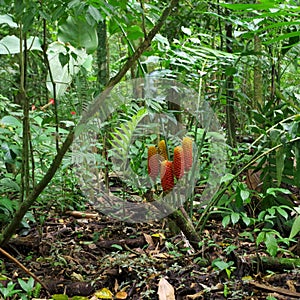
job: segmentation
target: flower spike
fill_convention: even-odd
[[[193,143],[192,139],[188,137],[184,137],[182,143],[183,150],[184,154],[184,158],[185,170],[186,171],[188,172],[192,166],[193,160]]]
[[[163,160],[168,160],[168,156],[167,151],[166,144],[165,140],[161,140],[158,144],[158,154],[162,156]]]
[[[155,181],[159,173],[160,169],[159,155],[157,153],[157,148],[154,146],[149,146],[148,149],[148,173],[152,180]]]
[[[165,160],[161,162],[161,183],[163,191],[166,192],[172,190],[174,186],[173,166],[173,163],[170,161]]]
[[[178,146],[174,148],[174,153],[173,164],[174,174],[177,180],[179,180],[184,174],[185,167],[184,160],[184,152],[182,146]]]

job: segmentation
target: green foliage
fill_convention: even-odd
[[[231,278],[231,274],[234,269],[235,269],[233,261],[226,262],[219,258],[212,260],[212,267],[214,267],[214,269],[220,272],[225,271],[228,278],[229,279]]]
[[[73,46],[78,49],[85,48],[87,51],[87,53],[93,53],[97,48],[98,43],[98,39],[95,25],[92,27],[87,21],[80,18],[68,17],[64,22],[60,24],[58,34],[58,39],[64,43],[69,43]]]
[[[4,298],[4,299],[8,299],[6,298],[11,297],[15,295],[20,293],[22,291],[19,289],[15,289],[16,283],[14,283],[11,281],[9,281],[6,287],[2,286],[0,286],[0,292]]]

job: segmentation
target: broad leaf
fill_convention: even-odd
[[[58,34],[58,39],[64,43],[69,43],[76,48],[80,49],[82,48],[86,49],[87,53],[93,53],[97,48],[98,44],[98,40],[96,28],[92,26],[86,21],[78,18],[76,19],[72,17],[68,17],[59,27]]]
[[[267,248],[267,252],[273,257],[276,256],[278,250],[278,246],[277,241],[273,233],[269,232],[267,232],[266,235],[265,243]]]
[[[298,216],[297,216],[292,226],[289,238],[291,239],[295,237],[300,231],[300,215]]]
[[[16,28],[18,27],[17,23],[15,23],[10,15],[6,14],[4,15],[0,15],[0,24],[6,24],[12,28]]]
[[[14,36],[6,36],[2,39],[0,41],[0,54],[15,54],[20,53],[20,39],[17,37],[13,35]],[[40,39],[36,37],[31,37],[27,39],[27,46],[28,50],[35,50],[42,51]],[[24,51],[24,47],[23,45],[23,49]]]

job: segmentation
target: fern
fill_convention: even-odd
[[[110,157],[115,160],[115,165],[118,165],[119,169],[125,172],[128,166],[129,162],[129,157],[130,147],[132,143],[134,134],[136,130],[138,125],[145,116],[149,114],[146,108],[141,108],[133,115],[132,115],[131,119],[126,121],[120,125],[120,127],[115,129],[115,131],[111,134],[111,138],[110,143],[111,144]]]

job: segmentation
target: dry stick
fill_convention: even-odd
[[[71,145],[74,138],[75,130],[76,129],[72,129],[69,133],[65,141],[55,157],[52,163],[47,172],[39,183],[37,184],[24,202],[22,202],[19,208],[16,212],[12,220],[9,225],[5,228],[0,236],[0,247],[6,244],[15,232],[19,226],[24,216],[33,204],[37,198],[42,192],[49,183],[55,174],[60,165],[63,158],[65,154]],[[104,93],[104,95],[106,90],[107,95],[110,89],[120,81],[133,64],[150,45],[153,38],[158,32],[163,25],[166,19],[174,7],[178,5],[179,0],[172,0],[169,5],[163,12],[157,23],[152,29],[141,44],[133,54],[127,61],[117,75],[110,80],[106,86]]]
[[[300,298],[300,293],[296,292],[294,292],[290,290],[283,288],[267,285],[263,284],[253,281],[249,281],[249,284],[255,287],[266,290],[289,296],[294,297],[298,299]]]
[[[0,252],[5,256],[15,263],[18,267],[24,271],[37,282],[39,282],[41,285],[46,291],[49,295],[50,295],[48,291],[47,285],[42,281],[34,274],[30,271],[20,262],[15,258],[10,255],[10,254],[0,247]]]

